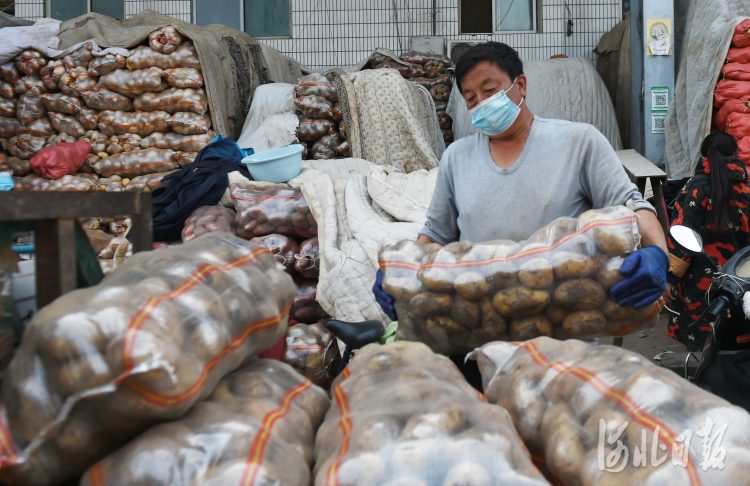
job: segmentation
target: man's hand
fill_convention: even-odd
[[[620,269],[620,273],[626,278],[611,289],[611,299],[622,306],[632,305],[636,308],[642,308],[654,303],[664,292],[666,288],[666,274],[669,264],[669,257],[663,249],[656,245],[652,245],[647,248],[634,252],[627,257]]]
[[[666,286],[666,290],[664,292],[663,296],[668,303],[674,302],[676,299],[673,294],[673,292],[674,284],[667,282]]]
[[[383,277],[382,270],[378,269],[376,276],[376,281],[373,287],[373,292],[376,300],[384,312],[391,320],[396,321],[398,318],[394,306],[395,299],[385,292],[382,287],[382,281]]]

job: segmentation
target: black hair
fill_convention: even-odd
[[[516,50],[504,43],[494,42],[490,41],[485,43],[478,44],[473,46],[462,55],[459,59],[456,66],[455,73],[456,85],[460,92],[463,93],[461,81],[466,72],[478,63],[484,60],[488,60],[507,73],[512,80],[523,74],[523,64]]]
[[[736,224],[738,222],[734,211],[730,211],[730,201],[732,197],[732,183],[726,158],[732,158],[736,155],[738,148],[734,137],[724,132],[716,132],[707,136],[701,144],[701,153],[708,161],[711,184],[711,209],[708,222],[717,230],[727,229],[729,222]]]

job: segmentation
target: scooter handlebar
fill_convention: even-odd
[[[697,320],[689,325],[688,328],[694,328],[704,321],[711,322],[716,322],[721,316],[722,312],[726,310],[729,306],[729,299],[724,296],[719,296]]]

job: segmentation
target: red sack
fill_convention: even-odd
[[[737,140],[750,136],[750,114],[740,113],[730,113],[727,119],[726,127],[726,132],[733,136]]]
[[[730,100],[726,101],[719,111],[714,115],[713,124],[717,131],[725,131],[727,119],[730,113],[746,113],[750,111],[748,105],[750,101],[750,94],[736,100]]]
[[[46,147],[42,149],[30,160],[30,164],[34,172],[46,178],[53,179],[59,179],[66,175],[73,175],[83,165],[92,145],[88,142],[80,141],[71,143],[63,142],[51,147]]]
[[[730,48],[727,55],[727,63],[750,63],[750,47],[745,47],[743,48]]]
[[[730,63],[723,66],[722,73],[724,78],[732,80],[750,81],[750,64],[738,63]]]
[[[719,109],[720,109],[727,100],[732,99],[741,99],[743,96],[750,95],[750,81],[741,81],[725,79],[718,82],[715,92],[715,99],[714,106]]]
[[[737,158],[741,160],[746,166],[750,166],[750,137],[744,137],[738,141],[738,145]]]
[[[737,47],[743,47],[750,46],[750,19],[746,19],[741,22],[735,29],[734,34],[732,40],[732,46]]]

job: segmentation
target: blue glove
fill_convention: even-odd
[[[620,273],[626,278],[611,289],[611,299],[622,306],[631,305],[636,308],[641,308],[652,304],[660,298],[666,288],[666,272],[669,266],[669,256],[660,248],[654,244],[644,249],[636,251],[627,257],[620,268]]]
[[[397,319],[397,315],[394,306],[394,298],[385,292],[382,287],[382,283],[383,275],[381,270],[379,269],[376,275],[376,281],[373,287],[373,292],[376,300],[384,312],[391,320],[396,321]]]

